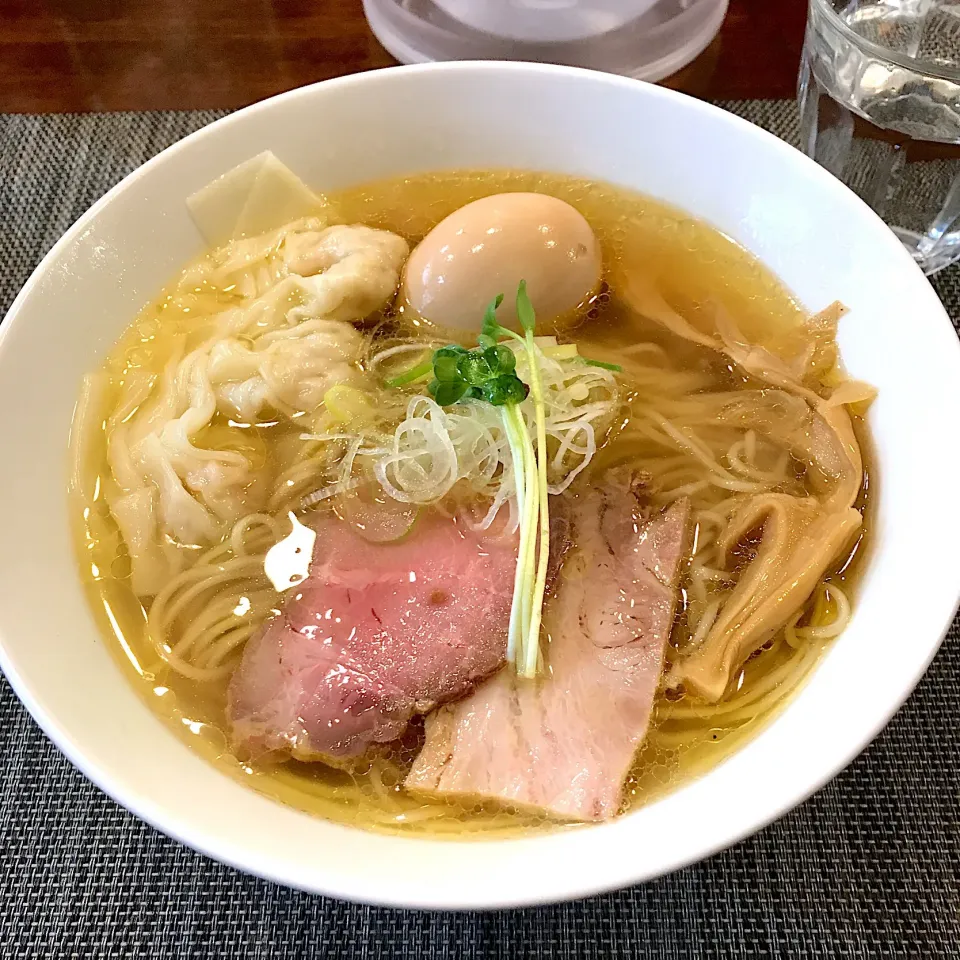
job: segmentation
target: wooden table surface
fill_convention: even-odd
[[[372,35],[363,16],[360,0],[0,0],[0,112],[41,112],[223,108],[238,107],[296,86],[339,75],[395,63]],[[665,83],[704,98],[786,98],[793,97],[805,18],[806,0],[732,0],[720,35],[698,60]]]

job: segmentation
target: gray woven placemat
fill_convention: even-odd
[[[309,896],[239,874],[181,847],[124,812],[80,776],[48,742],[0,679],[0,957],[85,957],[164,960],[203,958],[414,960],[496,958],[615,960],[622,958],[960,958],[960,785],[960,627],[956,626],[913,698],[861,758],[806,804],[760,834],[707,861],[654,883],[580,903],[483,915],[451,915],[372,909]],[[0,317],[44,252],[99,195],[148,157],[217,116],[211,112],[0,118]],[[725,106],[791,140],[798,127],[792,103],[742,102]],[[960,268],[936,277],[934,284],[956,322],[960,315]]]

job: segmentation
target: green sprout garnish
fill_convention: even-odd
[[[476,399],[498,406],[520,403],[526,398],[530,388],[516,376],[516,357],[511,349],[495,342],[470,350],[455,344],[442,347],[433,353],[431,358],[387,382],[387,386],[396,387],[412,383],[433,375],[427,387],[429,393],[440,406],[448,406],[465,399]]]
[[[433,355],[433,379],[428,386],[428,391],[440,406],[446,406],[464,399],[479,399],[496,406],[520,403],[526,398],[529,389],[515,374],[516,360],[514,353],[506,346],[494,344],[472,350],[455,345],[440,348]]]

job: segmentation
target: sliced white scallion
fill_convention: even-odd
[[[540,346],[535,339],[535,314],[527,292],[525,282],[521,282],[517,294],[517,314],[524,332],[521,336],[496,324],[492,311],[488,312],[480,339],[481,346],[488,346],[503,334],[521,345],[528,373],[536,440],[535,445],[518,403],[503,407],[503,416],[513,460],[518,503],[522,503],[520,510],[520,540],[508,640],[507,659],[514,664],[518,676],[531,679],[536,677],[541,661],[539,639],[550,547],[545,401],[540,366]]]

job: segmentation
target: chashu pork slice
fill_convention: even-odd
[[[426,742],[405,782],[412,791],[451,798],[492,800],[566,820],[596,821],[615,816],[621,805],[623,783],[647,729],[675,614],[678,579],[686,548],[690,508],[686,500],[676,502],[662,512],[650,515],[630,485],[611,483],[579,499],[573,512],[575,550],[564,563],[555,595],[546,612],[545,626],[550,638],[545,676],[535,681],[520,680],[506,667],[465,699],[441,708],[426,719]]]
[[[516,538],[489,538],[470,531],[448,518],[432,512],[421,517],[405,540],[394,543],[370,543],[337,518],[325,518],[314,524],[317,535],[309,574],[280,612],[249,642],[229,686],[227,710],[236,747],[249,757],[275,752],[301,759],[340,763],[362,755],[371,745],[399,738],[412,716],[464,695],[501,665],[505,655],[517,551]]]

